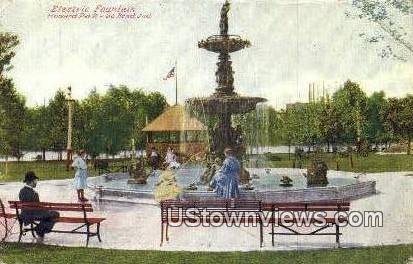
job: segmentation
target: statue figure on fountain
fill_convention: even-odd
[[[147,182],[148,175],[145,170],[145,161],[142,155],[135,161],[133,158],[133,163],[129,166],[128,170],[129,174],[128,184],[146,184]]]
[[[215,157],[214,159],[214,155],[210,155],[206,158],[208,159],[206,163],[206,169],[204,173],[202,174],[200,182],[202,183],[200,184],[206,185],[210,184],[213,178],[213,177],[218,171],[222,165],[222,161],[219,157]]]
[[[220,29],[220,34],[223,35],[227,35],[228,33],[228,15],[227,15],[230,9],[230,4],[227,0],[223,5],[221,9]]]

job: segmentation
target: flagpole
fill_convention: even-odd
[[[175,93],[176,91],[175,98],[175,105],[177,105],[177,59],[175,62]]]

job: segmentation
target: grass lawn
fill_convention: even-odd
[[[62,179],[72,178],[75,175],[73,170],[66,171],[65,161],[28,161],[16,162],[14,161],[7,164],[7,176],[6,173],[6,162],[0,162],[0,182],[5,181],[22,181],[25,172],[32,170],[43,180]],[[354,167],[351,169],[349,158],[339,157],[339,170],[343,171],[366,172],[370,173],[379,172],[413,171],[413,155],[405,155],[401,154],[393,155],[381,155],[371,154],[367,157],[359,157],[353,154],[353,161]],[[286,168],[293,167],[294,155],[291,155],[291,160],[288,159],[288,154],[272,154],[270,155],[260,155],[258,164],[251,162],[246,166],[259,167]],[[336,170],[336,162],[333,154],[325,154],[324,158],[327,162],[329,169]],[[110,162],[111,166],[116,165],[125,165],[126,163],[122,161]],[[98,175],[91,166],[88,172],[93,176]],[[307,157],[303,162],[304,167],[308,166],[309,160]],[[257,157],[255,154],[253,157]]]
[[[89,248],[80,248],[49,246],[40,246],[33,244],[23,244],[7,243],[0,246],[0,263],[42,263],[55,263],[68,264],[73,263],[78,264],[97,263],[101,264],[108,263],[206,263],[288,263],[356,263],[366,263],[370,264],[379,263],[393,264],[402,263],[408,263],[409,258],[413,258],[413,245],[403,245],[348,249],[297,251],[230,252],[192,252],[178,251],[174,252],[156,251],[138,251],[116,250]]]
[[[343,171],[364,172],[370,173],[379,172],[413,171],[413,155],[400,154],[388,155],[383,155],[371,154],[367,157],[358,156],[354,153],[353,158],[353,168],[351,168],[349,158],[343,157],[338,158],[339,170]],[[262,155],[263,159],[262,166],[266,167],[283,168],[293,167],[294,155],[291,155],[291,160],[288,159],[288,154],[273,154],[269,155]],[[336,170],[336,165],[335,156],[332,154],[324,154],[324,159],[327,163],[329,169]],[[305,167],[309,164],[310,160],[307,158],[303,160],[303,167]],[[254,166],[253,162],[250,162],[249,166]]]
[[[42,180],[65,179],[74,177],[74,170],[70,169],[68,172],[66,169],[66,165],[65,161],[24,161],[18,162],[15,161],[7,163],[7,176],[6,173],[6,162],[0,162],[0,182],[5,181],[20,181],[23,179],[26,172],[31,170],[35,172],[38,177]],[[89,166],[89,173],[91,176],[95,176],[99,173],[93,169],[93,167]],[[123,164],[123,161],[116,161],[114,162],[110,162],[110,166]]]

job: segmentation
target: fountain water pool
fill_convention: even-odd
[[[370,195],[375,193],[375,182],[371,181],[361,181],[355,178],[355,174],[334,172],[330,171],[328,176],[329,184],[324,187],[306,187],[306,179],[303,174],[303,170],[297,169],[279,169],[249,168],[248,170],[253,177],[251,181],[254,190],[245,190],[240,186],[242,197],[289,201],[313,201],[317,200],[354,199]],[[135,184],[127,184],[128,174],[120,173],[110,174],[106,174],[89,179],[89,186],[96,191],[98,198],[106,197],[110,197],[116,200],[115,197],[140,198],[153,198],[157,182],[159,181],[160,171],[156,171],[147,180],[147,184],[143,185]],[[184,189],[193,182],[198,183],[203,172],[204,168],[198,165],[186,166],[175,171],[178,186],[183,189],[182,198],[211,198],[216,197],[214,192],[208,191],[206,186],[201,184],[197,184],[197,190],[192,191]],[[283,176],[289,176],[293,181],[293,187],[284,187],[280,186],[280,181]]]

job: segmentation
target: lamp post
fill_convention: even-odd
[[[72,159],[72,152],[73,154],[72,146],[72,142],[73,118],[73,105],[74,99],[72,99],[72,91],[70,86],[66,89],[68,89],[67,98],[66,100],[68,104],[68,120],[67,139],[67,145],[66,150],[67,152],[66,169],[68,172],[69,170]]]

